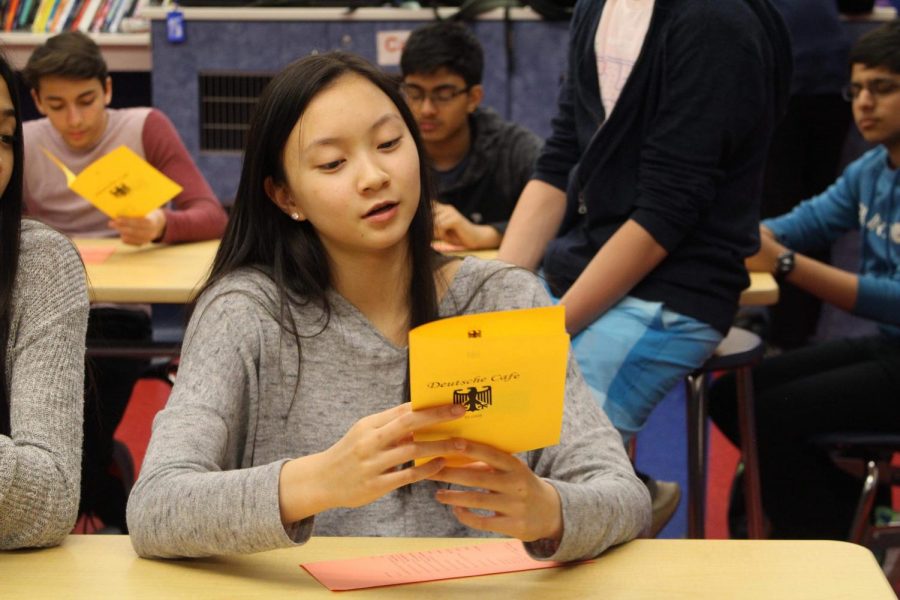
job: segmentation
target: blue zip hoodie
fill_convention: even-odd
[[[841,177],[823,193],[800,204],[788,214],[762,222],[788,247],[801,252],[816,248],[826,247],[848,230],[861,230],[861,253],[858,295],[853,313],[879,322],[881,332],[892,337],[900,337],[900,199],[897,194],[900,183],[900,170],[891,168],[885,146],[879,146],[865,154],[847,167]]]

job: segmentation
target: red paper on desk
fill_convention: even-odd
[[[300,565],[318,581],[332,591],[342,591],[504,573],[559,567],[567,563],[534,560],[528,555],[519,541],[510,540],[501,542],[400,553],[353,559],[346,559],[306,563]]]
[[[79,246],[78,250],[84,263],[87,264],[102,264],[115,250],[115,246],[107,246]]]

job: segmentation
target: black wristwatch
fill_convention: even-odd
[[[795,269],[795,252],[791,250],[786,250],[777,257],[774,275],[777,280],[783,280]]]

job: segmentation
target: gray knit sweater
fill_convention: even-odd
[[[295,339],[284,332],[273,316],[279,313],[273,284],[264,275],[244,269],[231,275],[202,295],[188,328],[178,378],[166,408],[156,418],[142,472],[128,503],[128,523],[134,548],[142,556],[172,557],[261,551],[305,542],[313,534],[335,536],[481,536],[457,522],[448,508],[433,499],[438,484],[426,480],[359,508],[328,510],[285,529],[280,520],[278,493],[279,472],[288,458],[322,452],[341,438],[356,420],[403,402],[407,361],[406,349],[392,345],[346,299],[331,291],[332,317],[324,329],[321,311],[310,306],[295,308],[293,315],[302,338],[299,361]],[[561,444],[521,455],[536,473],[555,485],[562,499],[564,535],[558,550],[548,558],[564,560],[594,556],[609,546],[634,538],[650,520],[649,498],[645,486],[634,476],[618,435],[594,402],[574,362],[570,360]],[[470,300],[466,313],[530,307],[550,303],[534,275],[496,262],[465,259],[440,305],[441,316],[455,315]],[[528,543],[530,552],[541,557],[541,548]]]
[[[0,435],[0,549],[47,546],[60,543],[73,527],[77,514],[80,478],[85,337],[88,309],[84,270],[77,252],[65,237],[43,225],[26,220],[22,225],[19,265],[14,289],[5,368],[9,388],[11,437]]]

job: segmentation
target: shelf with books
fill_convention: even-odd
[[[149,31],[141,33],[103,33],[89,34],[100,47],[110,71],[152,71],[152,57]],[[21,31],[2,31],[0,35],[0,46],[13,66],[20,69],[24,66],[32,51],[53,34],[49,33],[33,33]]]
[[[129,55],[121,67],[133,69],[149,69],[148,58],[137,59],[135,48],[145,47],[143,52],[149,58],[149,26],[146,20],[135,17],[135,12],[145,5],[147,0],[0,0],[0,37],[15,64],[20,65],[19,57],[22,52],[30,52],[33,47],[40,44],[47,36],[66,31],[80,31],[97,36],[97,41],[103,48],[116,49],[114,61],[118,62],[120,56]],[[138,32],[144,32],[136,38],[131,35]],[[111,34],[115,37],[107,38],[105,34]]]

